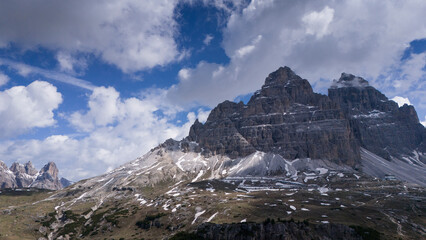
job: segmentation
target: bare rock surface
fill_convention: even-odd
[[[37,188],[54,190],[61,189],[62,187],[61,183],[58,177],[59,170],[57,168],[55,163],[54,162],[50,162],[44,166],[40,171],[37,177],[33,183],[29,186],[32,187]]]
[[[332,102],[327,96],[315,93],[307,80],[300,77],[287,67],[283,67],[272,73],[266,78],[265,83],[259,91],[255,92],[247,104],[225,101],[212,110],[205,124],[201,124],[197,121],[190,130],[189,139],[198,143],[204,148],[209,150],[216,154],[226,154],[232,158],[239,157],[244,157],[257,151],[276,153],[287,159],[293,160],[298,158],[327,159],[348,165],[355,165],[360,159],[358,144],[350,128],[349,123],[336,103]]]
[[[17,183],[16,182],[14,173],[11,171],[10,170],[4,162],[0,161],[0,189],[3,188],[13,188],[17,187]]]
[[[353,133],[361,146],[366,149],[390,161],[394,157],[401,158],[405,156],[415,157],[415,152],[425,153],[426,129],[420,124],[414,107],[406,104],[400,107],[394,101],[390,100],[384,95],[373,87],[369,85],[367,81],[359,77],[349,74],[343,73],[340,79],[333,84],[329,91],[329,96],[332,101],[339,105],[349,122]],[[426,162],[426,158],[421,158],[421,161]]]
[[[24,164],[14,162],[9,169],[6,164],[0,161],[0,189],[5,188],[37,188],[41,189],[58,190],[71,184],[67,179],[61,178],[60,180],[58,175],[59,171],[56,166],[55,162],[50,162],[43,167],[39,172],[33,165],[30,161]]]

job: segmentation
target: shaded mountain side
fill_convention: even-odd
[[[426,130],[423,125],[419,123],[418,117],[414,107],[406,104],[399,108],[396,103],[368,84],[366,80],[350,74],[343,73],[340,79],[334,82],[328,93],[331,100],[340,106],[346,117],[349,120],[351,128],[360,145],[364,148],[384,158],[390,160],[392,156],[400,158],[406,155],[414,156],[413,151],[426,152],[425,144],[426,134]],[[426,159],[420,160],[426,163]]]
[[[246,156],[256,151],[269,152],[279,154],[285,158],[290,160],[299,158],[326,159],[352,166],[359,162],[360,157],[358,144],[352,132],[348,121],[337,104],[324,95],[314,93],[308,81],[298,76],[288,67],[283,67],[272,73],[266,78],[265,83],[259,91],[255,92],[247,104],[225,101],[212,110],[205,124],[196,121],[191,128],[188,139],[199,143],[203,148],[208,149],[214,154],[225,154],[233,158]]]
[[[9,169],[6,164],[0,161],[0,189],[7,188],[34,188],[54,190],[58,190],[70,185],[69,181],[63,178],[59,179],[58,175],[59,171],[56,166],[55,162],[50,162],[43,167],[40,171],[37,171],[33,165],[30,161],[25,164],[17,163],[18,162],[13,163]]]
[[[298,76],[289,67],[281,67],[266,78],[265,83],[260,90],[256,91],[247,104],[227,101],[220,104],[212,110],[205,124],[196,121],[191,128],[188,139],[197,142],[204,150],[209,151],[213,154],[225,154],[231,158],[244,157],[249,155],[256,151],[279,154],[286,159],[290,160],[302,158],[321,159],[327,159],[340,164],[355,166],[360,163],[360,146],[380,156],[390,160],[394,157],[405,160],[414,163],[426,163],[426,129],[420,124],[414,107],[406,105],[401,107],[374,88],[369,85],[368,81],[350,74],[343,73],[340,79],[334,82],[329,91],[329,96],[314,93],[308,81]]]

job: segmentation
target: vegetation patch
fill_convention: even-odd
[[[50,227],[51,224],[55,221],[56,221],[55,212],[52,212],[48,214],[44,219],[40,221],[42,225],[42,226],[46,227]]]
[[[141,220],[136,222],[136,226],[142,229],[149,230],[152,226],[156,226],[158,228],[162,226],[158,220],[158,219],[166,215],[167,214],[161,213],[159,213],[155,215],[147,215],[144,220]]]
[[[368,227],[356,226],[350,226],[350,228],[354,229],[362,238],[364,240],[380,240],[380,232],[379,232],[376,230]]]
[[[189,240],[187,239],[196,240],[202,240],[204,239],[200,237],[194,233],[182,232],[180,232],[174,235],[174,236],[169,239],[172,240]]]

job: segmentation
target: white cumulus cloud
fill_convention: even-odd
[[[398,105],[400,107],[404,105],[404,104],[411,105],[411,104],[408,98],[401,97],[399,96],[395,96],[395,97],[391,99],[391,100],[395,101]]]
[[[0,73],[0,87],[4,85],[9,82],[10,78],[5,74],[1,72]]]
[[[59,105],[62,101],[62,96],[52,84],[42,81],[35,81],[27,86],[16,86],[0,92],[0,138],[13,137],[25,132],[36,127],[47,127],[55,124],[54,114],[53,111],[58,108]]]
[[[314,35],[318,38],[320,38],[327,34],[329,25],[332,22],[334,14],[334,9],[330,8],[327,5],[323,10],[319,12],[315,11],[309,13],[303,16],[302,19],[303,23],[305,23],[306,27],[306,33],[309,34]]]
[[[424,116],[424,121],[419,122],[424,126],[426,127],[426,116]]]
[[[181,124],[176,124],[175,119],[177,113],[183,109],[164,100],[165,91],[156,89],[144,92],[140,97],[122,98],[117,90],[111,87],[99,87],[94,89],[87,102],[88,109],[70,114],[68,118],[72,126],[81,131],[81,135],[54,135],[38,140],[34,139],[30,140],[3,141],[0,145],[0,159],[10,163],[14,161],[24,162],[30,160],[40,167],[47,161],[56,161],[62,175],[73,180],[77,180],[103,173],[140,156],[144,154],[152,148],[170,138],[180,140],[188,135],[190,127],[197,117],[204,123],[209,113],[201,109],[193,112],[189,112]]]
[[[288,65],[299,75],[309,80],[316,91],[326,92],[332,80],[339,77],[342,72],[348,72],[368,79],[372,85],[389,96],[409,96],[416,108],[426,101],[417,99],[426,94],[416,94],[416,91],[424,91],[424,56],[414,56],[409,61],[401,59],[402,54],[411,41],[424,38],[426,34],[426,2],[419,0],[397,2],[391,1],[335,1],[315,0],[309,1],[269,0],[267,1],[253,1],[241,11],[233,11],[223,32],[223,47],[230,61],[227,65],[202,61],[190,70],[191,75],[171,88],[169,94],[171,99],[182,104],[200,103],[213,107],[219,102],[252,92],[260,88],[268,74],[282,66]],[[397,77],[388,73],[397,66],[404,65],[403,76]],[[397,79],[401,81],[400,87],[396,89],[392,87]],[[376,80],[381,76],[390,76],[385,80]],[[254,41],[260,36],[259,42]]]
[[[173,16],[177,0],[159,0],[87,1],[83,0],[69,1],[60,1],[50,0],[32,1],[16,0],[18,1],[0,1],[0,47],[7,47],[11,42],[27,49],[32,49],[40,46],[50,49],[64,51],[70,53],[89,53],[99,57],[106,62],[115,65],[125,72],[132,72],[167,64],[177,59],[180,53],[174,40],[176,23]],[[63,69],[72,69],[72,61],[60,56],[58,60]]]

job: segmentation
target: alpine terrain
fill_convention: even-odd
[[[25,196],[5,195],[0,202],[0,239],[258,239],[420,239],[426,237],[426,194],[426,128],[420,124],[414,107],[407,105],[400,107],[360,77],[345,73],[331,85],[327,95],[315,93],[307,80],[300,77],[287,67],[282,67],[267,76],[264,84],[247,103],[226,101],[214,107],[205,123],[195,121],[187,137],[179,141],[169,139],[142,156],[106,174],[78,182],[64,189],[53,192],[33,192]],[[0,165],[2,187],[27,187],[59,189],[62,183],[58,180],[56,167],[51,162],[37,173],[30,163],[24,165],[14,164],[9,170],[4,164]]]
[[[64,178],[59,178],[59,171],[54,162],[50,162],[43,167],[40,171],[37,171],[33,165],[30,161],[24,164],[14,162],[9,169],[4,162],[0,161],[0,189],[17,189],[19,192],[23,188],[34,188],[52,190],[58,190],[68,186],[71,184],[70,181]]]

